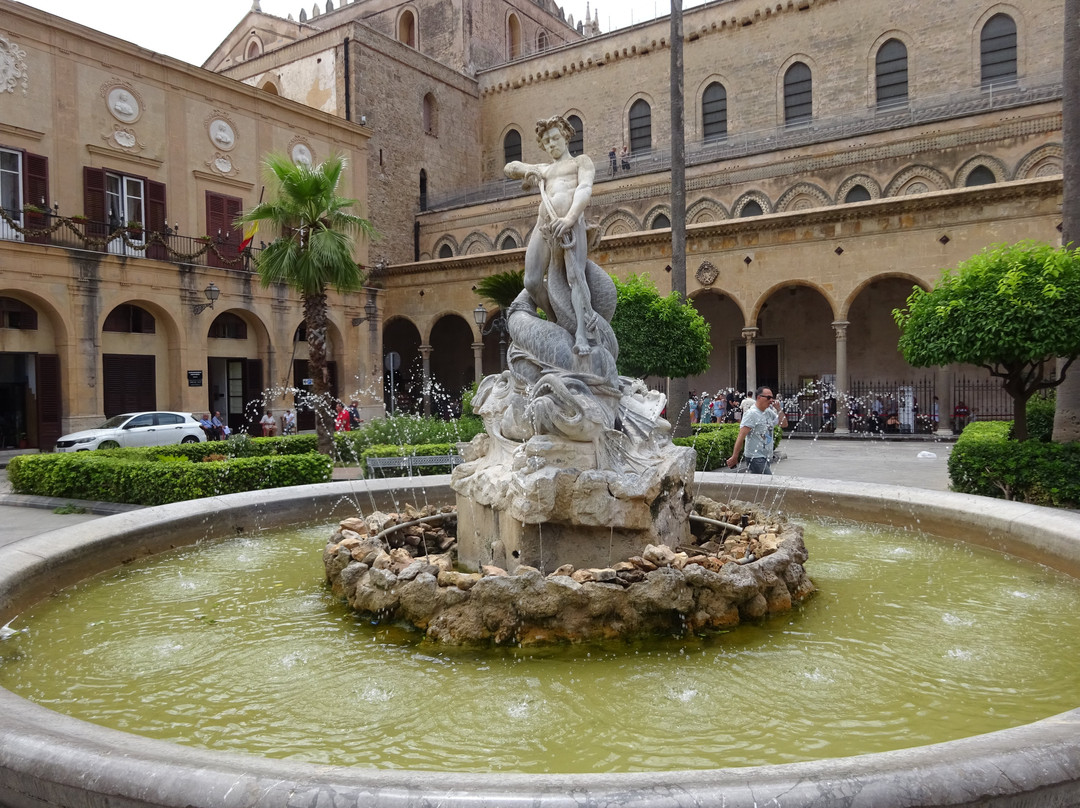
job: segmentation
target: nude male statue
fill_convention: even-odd
[[[584,154],[576,157],[570,155],[567,142],[575,131],[561,115],[536,122],[538,144],[553,158],[550,164],[528,164],[515,160],[505,165],[504,172],[510,179],[523,179],[523,188],[539,187],[541,198],[537,224],[526,247],[524,285],[531,298],[550,320],[557,321],[548,295],[545,279],[551,273],[564,271],[571,291],[571,302],[575,317],[573,352],[584,356],[592,351],[587,332],[594,330],[598,314],[593,310],[585,275],[588,245],[583,213],[591,197],[595,168],[590,158]]]

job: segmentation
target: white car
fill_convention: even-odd
[[[56,452],[72,452],[123,447],[139,447],[201,442],[207,438],[197,419],[187,413],[156,411],[152,412],[129,413],[113,416],[97,427],[62,436],[56,443]]]

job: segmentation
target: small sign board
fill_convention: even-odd
[[[189,387],[203,387],[203,370],[187,370],[187,381]]]
[[[399,353],[395,351],[391,351],[384,357],[384,365],[387,370],[392,371],[396,371],[400,368],[401,362],[401,357]]]
[[[304,378],[302,381],[302,385],[308,387],[313,386],[314,383],[312,378]]]

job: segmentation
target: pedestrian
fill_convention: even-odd
[[[700,423],[704,424],[708,424],[712,422],[712,403],[710,394],[708,392],[704,392],[701,396],[700,405],[700,411],[699,415]]]
[[[770,465],[773,452],[775,426],[787,427],[787,417],[769,387],[760,387],[756,392],[753,405],[743,414],[733,452],[727,461],[727,466],[732,469],[738,464],[739,454],[745,442],[745,453],[749,472],[755,474],[772,474]]]
[[[617,172],[617,157],[616,150],[614,146],[612,146],[609,152],[610,173],[613,177]]]
[[[351,418],[349,412],[340,401],[336,405],[335,428],[335,432],[346,432],[350,431],[350,426]]]
[[[631,167],[629,156],[630,155],[628,147],[624,144],[621,150],[621,166],[624,171],[629,171]]]
[[[693,391],[690,391],[687,407],[689,411],[690,421],[691,425],[698,423],[699,403]]]
[[[358,407],[358,403],[356,400],[352,400],[348,408],[350,419],[350,428],[353,430],[359,429],[364,420],[360,415]]]
[[[264,437],[271,437],[275,435],[276,429],[276,423],[271,411],[268,409],[260,420],[260,424],[262,428],[262,433]]]

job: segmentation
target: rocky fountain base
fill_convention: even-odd
[[[478,573],[456,571],[454,552],[431,552],[448,546],[445,528],[426,528],[422,523],[392,531],[400,519],[452,522],[450,513],[441,521],[434,509],[402,514],[375,514],[343,520],[324,552],[324,566],[335,593],[345,597],[354,610],[379,619],[406,620],[424,631],[430,639],[447,644],[537,644],[586,641],[727,629],[742,621],[789,610],[815,591],[802,566],[807,558],[801,526],[769,518],[747,505],[724,506],[701,497],[694,504],[701,514],[716,523],[746,522],[746,528],[707,524],[693,539],[675,549],[663,544],[646,544],[638,553],[612,564],[586,568],[564,563],[546,576],[534,566],[517,564],[511,573],[501,567],[485,564]]]

